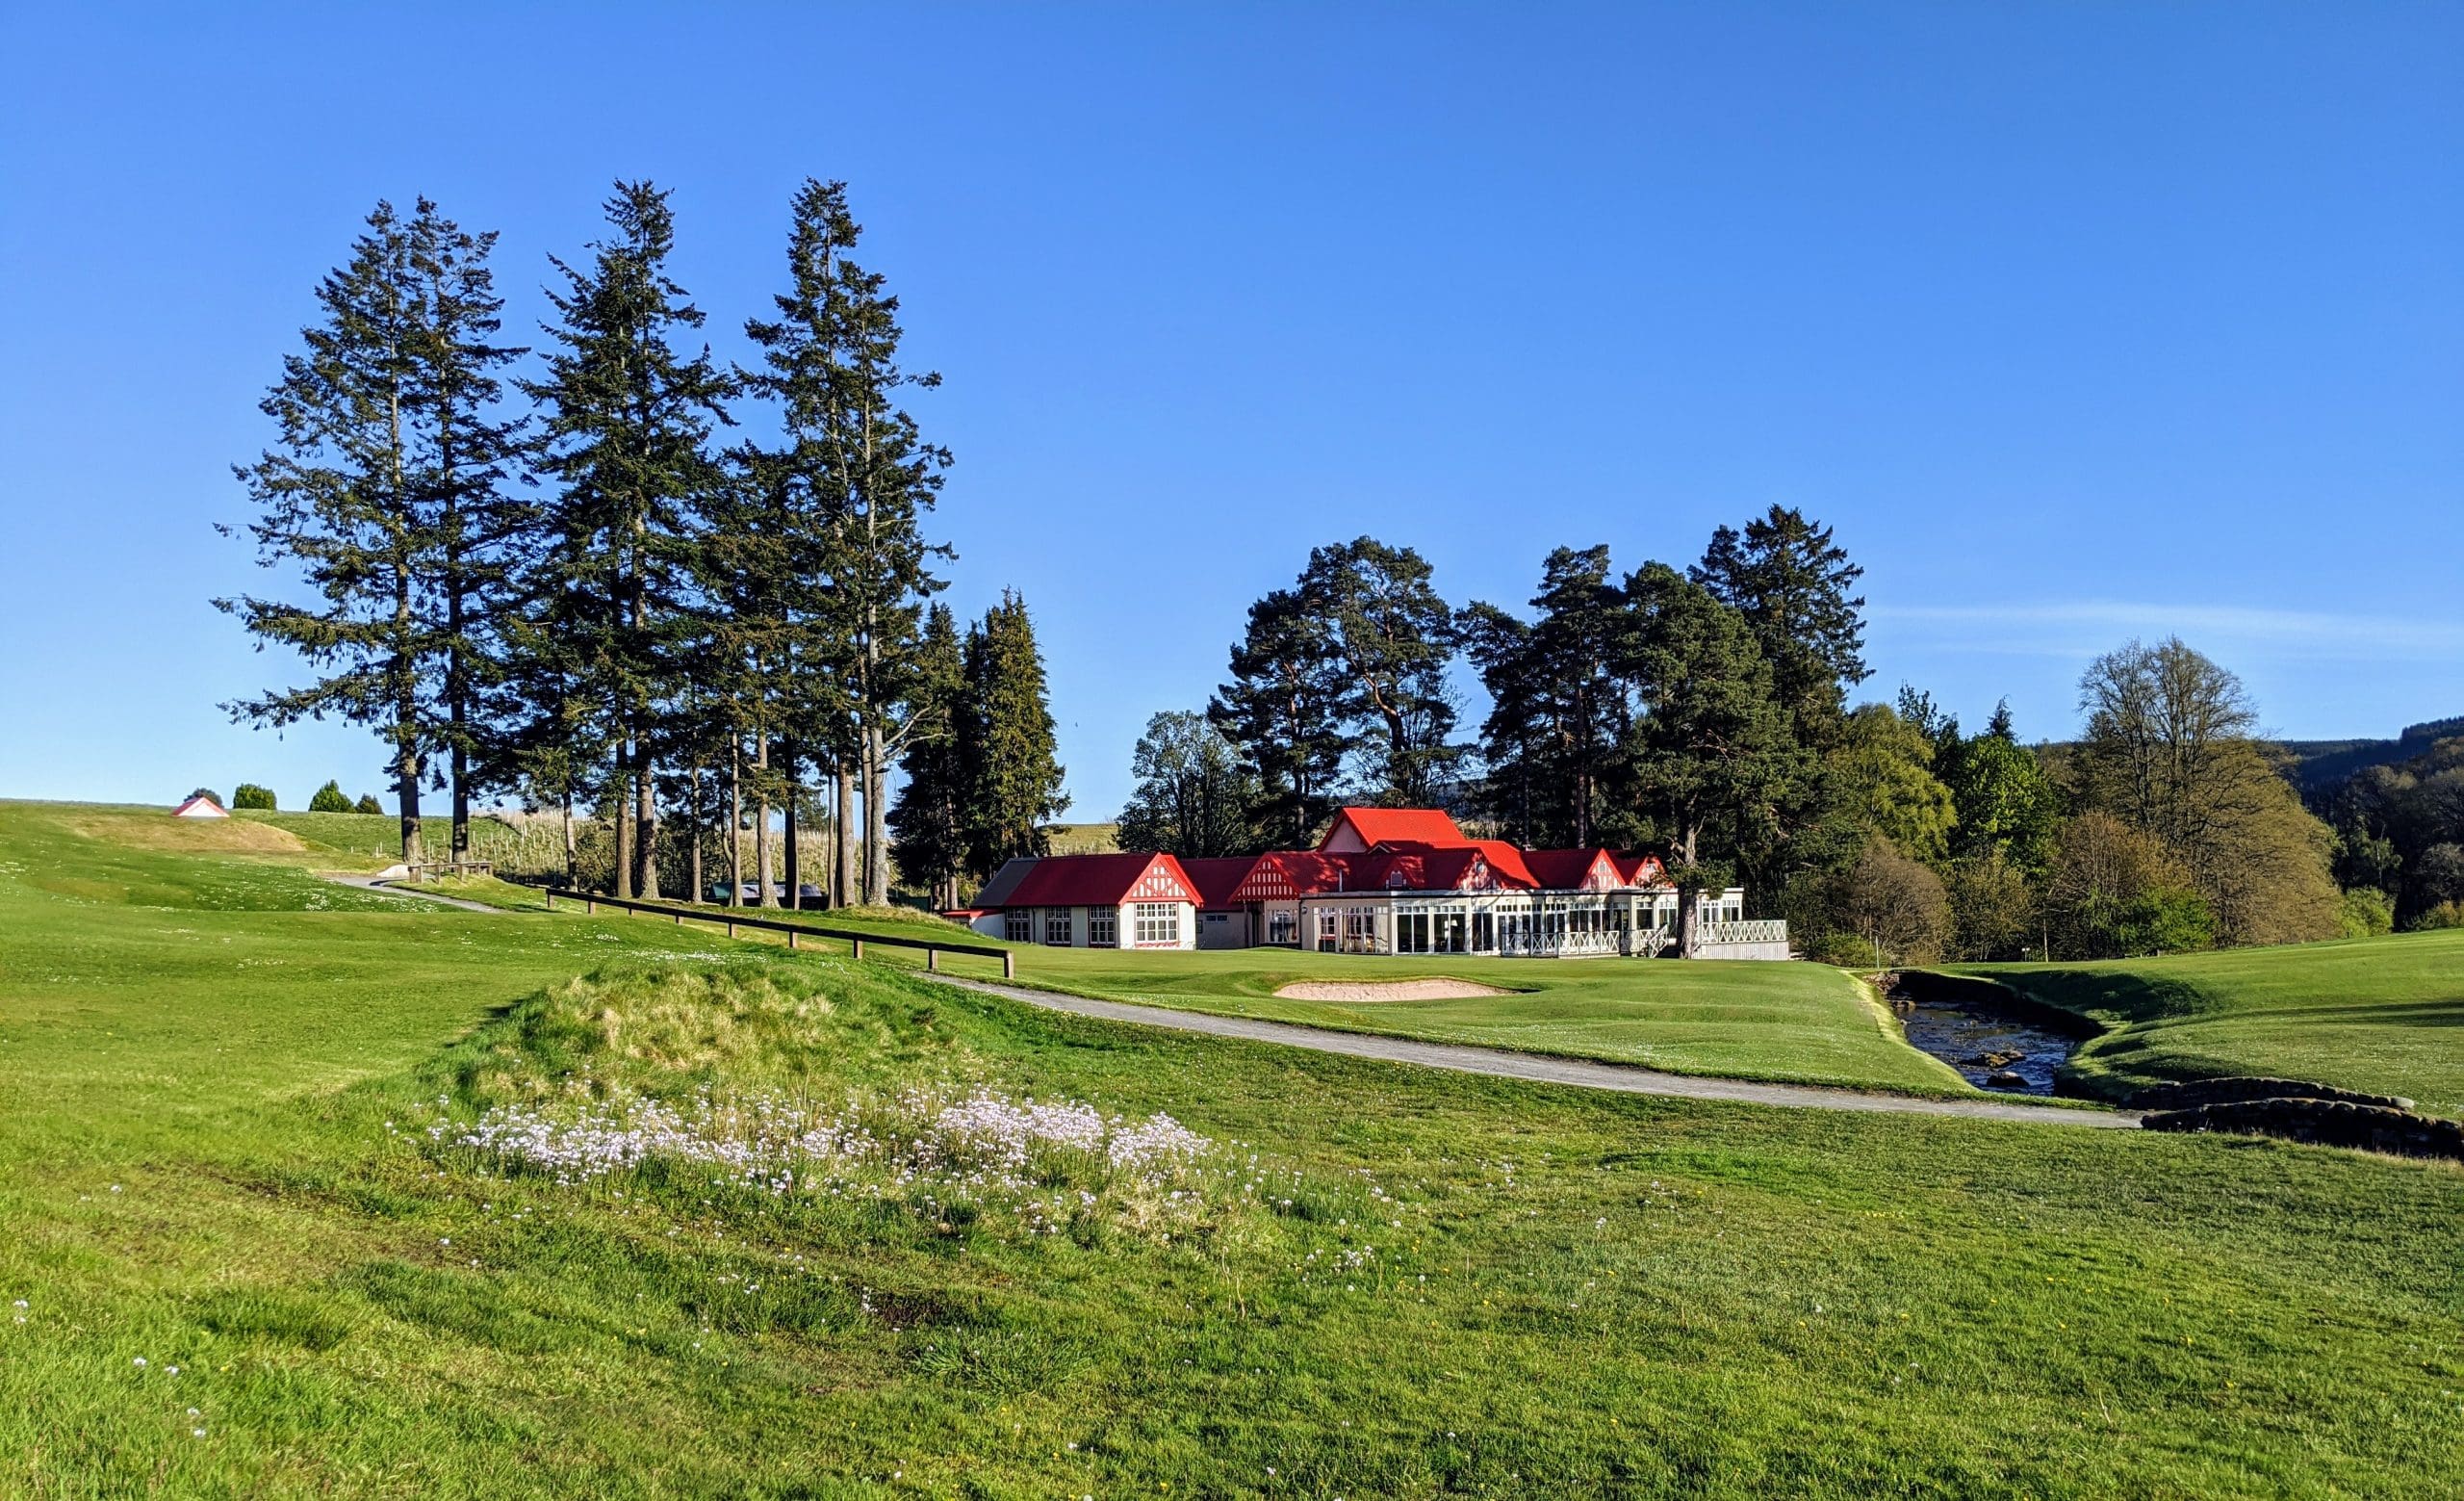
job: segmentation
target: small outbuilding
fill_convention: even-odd
[[[173,810],[173,816],[185,818],[227,818],[229,814],[211,797],[200,794],[191,797]]]
[[[1198,887],[1173,855],[1127,853],[1015,859],[1006,864],[978,894],[965,919],[976,932],[1013,942],[1060,946],[1150,949],[1190,949],[1197,946]]]

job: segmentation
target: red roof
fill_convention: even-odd
[[[1629,852],[1615,857],[1625,884],[1632,887],[1647,888],[1664,884],[1665,872],[1662,863],[1658,857],[1647,854]]]
[[[1049,857],[1037,860],[1014,886],[991,903],[979,896],[980,905],[1009,907],[1044,907],[1117,905],[1132,900],[1198,902],[1197,887],[1178,861],[1168,853],[1121,853]]]
[[[1262,857],[1194,857],[1180,861],[1179,865],[1199,893],[1199,906],[1209,908],[1219,908],[1234,905],[1235,893]]]
[[[1484,848],[1468,842],[1441,848],[1423,844],[1382,844],[1373,851],[1338,853],[1285,851],[1261,856],[1228,898],[1230,902],[1269,900],[1348,892],[1482,890],[1497,886],[1525,886],[1518,858],[1511,871],[1501,871]]]
[[[1459,846],[1467,841],[1459,829],[1443,810],[1347,807],[1342,810],[1318,847],[1321,852],[1350,853],[1351,849],[1329,851],[1348,832],[1363,851],[1387,842],[1415,842],[1436,847]]]
[[[1625,870],[1609,850],[1595,847],[1525,851],[1525,859],[1543,886],[1551,890],[1607,890],[1628,884]]]

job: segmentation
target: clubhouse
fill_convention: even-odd
[[[989,937],[1058,946],[1154,949],[1232,949],[1263,945],[1364,954],[1472,954],[1507,956],[1662,955],[1675,949],[1678,897],[1657,857],[1604,848],[1524,850],[1502,841],[1469,839],[1443,811],[1345,807],[1316,849],[1226,859],[1182,859],[1161,852],[1013,859],[996,873],[967,909],[951,914]],[[1707,957],[1783,959],[1789,957],[1784,922],[1745,920],[1741,887],[1701,897],[1702,953]]]

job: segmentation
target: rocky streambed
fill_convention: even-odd
[[[2057,1093],[2058,1070],[2095,1030],[2092,1023],[2001,998],[1995,987],[1931,974],[1885,975],[1884,991],[1911,1044],[1951,1065],[1973,1085],[2000,1092],[2047,1096]]]

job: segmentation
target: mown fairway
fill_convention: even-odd
[[[2413,1098],[2425,1111],[2464,1115],[2464,931],[2450,930],[2300,945],[2088,964],[1955,966],[1949,971],[1994,979],[2034,999],[2093,1018],[2115,1030],[2087,1044],[2073,1061],[2083,1077],[2118,1092],[2159,1080],[2246,1074],[2290,1077]]]
[[[228,838],[89,810],[0,804],[0,1492],[40,1495],[1270,1495],[1605,1494],[2455,1495],[2464,1478],[2464,1171],[2276,1144],[1605,1098],[1081,1022],[931,986],[903,970],[745,945],[651,920],[422,912],[313,881],[269,852],[135,848]],[[1175,1117],[1217,1148],[1169,1203],[1079,1167],[1034,1193],[1077,1204],[1046,1234],[1001,1196],[758,1191],[657,1163],[578,1187],[433,1142],[423,1127],[513,1105],[570,1112],[598,1098],[863,1100],[973,1087]]]
[[[1018,945],[1020,983],[1130,1001],[1359,1031],[1635,1064],[1672,1072],[1938,1095],[1978,1096],[1954,1070],[1910,1047],[1886,1010],[1848,973],[1827,966],[1739,962],[1679,964],[1602,958],[1571,960],[1495,959],[1459,955],[1394,956],[1325,955],[1286,949],[1164,953]],[[1336,1003],[1279,997],[1277,989],[1305,979],[1379,980],[1453,977],[1519,994],[1465,999]],[[810,914],[815,924],[844,922],[831,914]]]

